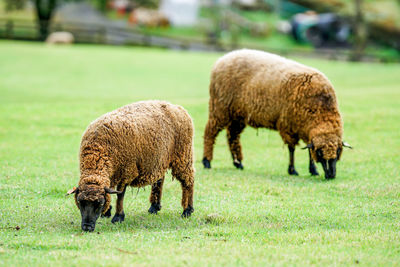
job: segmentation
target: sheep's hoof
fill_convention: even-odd
[[[331,180],[335,179],[335,176],[329,176],[325,174],[325,179],[327,180]]]
[[[204,157],[202,161],[204,168],[209,169],[211,168],[211,165],[209,160],[205,158]]]
[[[233,164],[237,169],[243,170],[243,168],[244,168],[242,164],[239,160],[235,160],[234,159]]]
[[[124,213],[120,214],[115,214],[114,217],[113,217],[111,222],[114,223],[118,222],[122,222],[124,221],[125,215]]]
[[[152,203],[151,206],[148,211],[151,214],[157,214],[158,211],[161,210],[161,206],[160,203]]]
[[[109,208],[106,212],[107,213],[102,214],[101,217],[106,217],[107,218],[111,217],[111,213],[112,207],[111,204]]]
[[[299,175],[297,171],[295,170],[294,166],[289,166],[288,171],[289,175],[293,175],[298,176]]]
[[[310,165],[309,171],[312,176],[318,176],[319,174],[315,166],[313,164],[311,167]]]
[[[181,216],[183,218],[185,218],[190,217],[194,210],[194,208],[193,207],[189,205],[183,212]]]

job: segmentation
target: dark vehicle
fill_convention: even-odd
[[[296,41],[301,42],[309,42],[315,47],[329,47],[348,46],[349,42],[348,41],[350,34],[350,25],[345,21],[343,19],[332,13],[317,14],[309,10],[308,12],[297,14],[291,19],[292,34]]]

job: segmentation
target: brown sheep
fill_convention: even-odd
[[[240,142],[240,135],[247,124],[255,128],[263,127],[279,131],[284,142],[288,145],[290,158],[288,173],[292,175],[298,175],[294,165],[294,155],[295,147],[301,138],[308,145],[310,158],[309,170],[312,175],[318,175],[313,159],[322,164],[327,179],[335,178],[336,172],[336,161],[340,159],[343,146],[347,146],[342,140],[342,121],[333,87],[325,75],[315,69],[270,53],[260,51],[243,49],[226,54],[216,62],[211,73],[209,109],[209,116],[204,135],[204,153],[203,164],[205,168],[211,168],[210,162],[213,157],[213,148],[215,139],[220,131],[226,128],[229,147],[233,158],[233,165],[243,170],[242,162],[243,158]]]
[[[189,217],[193,211],[194,168],[193,161],[193,125],[191,117],[182,107],[161,101],[142,101],[125,106],[104,115],[90,124],[83,135],[80,148],[80,177],[79,186],[68,193],[75,193],[76,204],[80,210],[82,218],[82,230],[87,231],[94,231],[96,221],[101,214],[107,217],[111,216],[110,194],[117,194],[116,213],[111,222],[122,222],[125,217],[123,206],[124,195],[127,186],[140,187],[152,185],[150,200],[151,206],[148,212],[157,213],[161,208],[161,199],[164,176],[168,169],[172,169],[172,174],[182,185],[182,202],[183,210],[182,217]],[[112,189],[116,187],[117,191]]]

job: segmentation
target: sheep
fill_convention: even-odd
[[[211,74],[209,108],[209,116],[204,135],[204,152],[202,162],[205,168],[211,168],[211,161],[213,157],[213,146],[218,133],[225,128],[227,129],[227,138],[234,165],[239,169],[243,169],[242,161],[243,159],[240,136],[246,125],[256,128],[261,127],[279,131],[284,143],[288,145],[290,158],[288,171],[290,175],[298,175],[294,165],[294,150],[300,139],[306,143],[309,151],[309,172],[313,175],[319,175],[313,160],[322,163],[326,179],[333,179],[336,175],[336,162],[340,159],[343,146],[350,146],[342,141],[343,125],[337,102],[336,96],[332,85],[325,75],[315,69],[270,53],[254,50],[243,49],[227,53],[215,63]]]
[[[172,176],[181,183],[182,191],[182,205],[183,209],[182,217],[189,217],[193,211],[194,172],[193,143],[193,122],[186,110],[180,106],[174,105],[167,102],[153,100],[134,103],[127,105],[101,116],[90,124],[83,135],[80,147],[80,178],[78,187],[68,192],[70,194],[74,193],[76,205],[80,210],[82,219],[81,228],[85,231],[94,231],[96,221],[101,214],[107,217],[111,217],[110,194],[117,194],[116,211],[111,223],[123,222],[125,217],[123,207],[124,196],[127,186],[138,187],[152,185],[150,200],[151,205],[148,213],[156,214],[161,208],[161,199],[165,173],[168,169],[172,169]]]
[[[47,37],[46,42],[48,44],[70,44],[74,43],[75,39],[72,33],[68,32],[53,32]]]

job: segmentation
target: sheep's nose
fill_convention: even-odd
[[[328,167],[326,171],[325,172],[325,178],[328,179],[334,179],[336,175],[336,159],[330,159],[328,162]]]
[[[95,226],[92,224],[85,223],[83,224],[82,225],[82,229],[83,231],[87,231],[91,232],[94,231]]]

